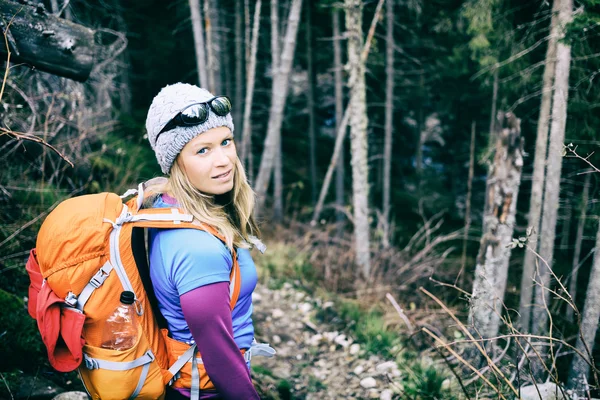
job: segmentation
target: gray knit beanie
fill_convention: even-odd
[[[210,129],[224,126],[229,128],[233,134],[234,128],[232,118],[230,113],[225,116],[219,116],[210,109],[207,121],[200,125],[180,127],[159,134],[162,128],[181,111],[191,104],[205,102],[215,96],[207,90],[193,85],[182,83],[165,86],[154,98],[148,112],[146,123],[146,127],[150,144],[155,153],[157,159],[163,173],[168,174],[177,156],[188,142],[200,134]]]

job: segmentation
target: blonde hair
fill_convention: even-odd
[[[158,195],[168,193],[174,196],[183,210],[192,215],[200,222],[216,228],[225,238],[226,244],[229,249],[250,247],[250,236],[259,236],[260,233],[254,217],[255,194],[247,181],[245,170],[240,160],[236,157],[233,189],[230,193],[231,203],[223,205],[215,204],[215,195],[208,195],[199,191],[191,182],[176,159],[172,166],[167,182],[150,185],[146,190],[150,195],[144,202],[144,207],[151,207]]]

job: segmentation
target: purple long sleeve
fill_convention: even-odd
[[[220,395],[225,399],[260,399],[252,383],[247,365],[234,340],[233,335],[231,312],[229,301],[229,282],[220,282],[200,287],[183,294],[180,298],[183,313],[203,360],[204,365],[210,378]]]

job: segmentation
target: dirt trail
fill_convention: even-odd
[[[274,358],[255,357],[252,361],[253,369],[263,393],[269,393],[267,397],[277,399],[366,399],[370,398],[385,399],[399,398],[397,393],[400,379],[400,373],[395,362],[366,354],[362,346],[325,323],[313,323],[310,318],[318,308],[334,307],[332,303],[324,303],[319,299],[312,298],[285,283],[281,289],[270,289],[263,285],[259,285],[254,294],[254,317],[258,340],[270,343],[278,352]],[[289,394],[285,394],[285,387],[289,387]],[[277,385],[282,389],[277,396]]]

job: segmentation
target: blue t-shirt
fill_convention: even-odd
[[[183,315],[180,302],[180,296],[189,291],[213,283],[228,282],[232,265],[232,256],[225,244],[211,234],[203,230],[187,229],[149,229],[149,253],[150,275],[161,313],[166,319],[169,331],[174,339],[189,343],[194,341]],[[252,294],[257,282],[256,268],[248,249],[235,249],[240,269],[241,283],[239,298],[232,312],[233,334],[235,342],[240,349],[249,348],[255,335],[252,318]],[[153,207],[172,207],[159,196]]]

